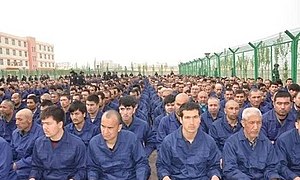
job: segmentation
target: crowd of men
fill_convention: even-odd
[[[149,164],[149,158],[153,152],[158,153],[156,162],[157,178],[165,180],[171,179],[228,180],[240,180],[285,179],[300,180],[300,86],[289,77],[284,83],[258,78],[241,79],[236,77],[224,78],[181,76],[172,74],[165,76],[127,76],[108,78],[93,76],[84,79],[84,83],[74,83],[74,76],[56,79],[47,78],[33,81],[18,81],[0,82],[0,151],[0,180],[63,180],[136,179],[149,179],[151,171]]]

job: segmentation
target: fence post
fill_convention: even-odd
[[[232,69],[232,76],[236,76],[236,66],[235,53],[240,49],[238,48],[234,50],[230,48],[229,49],[233,55],[232,66],[233,66]]]
[[[256,76],[253,78],[257,79],[258,75],[258,67],[259,69],[258,64],[258,50],[259,46],[263,43],[262,42],[261,40],[256,46],[252,43],[251,42],[247,43],[254,49],[254,68],[255,72],[254,76]]]
[[[291,49],[291,75],[294,82],[297,82],[297,66],[298,50],[298,44],[300,33],[300,32],[295,36],[290,32],[287,30],[283,32],[285,32],[292,40]]]
[[[218,71],[218,77],[221,77],[221,70],[220,57],[223,53],[224,52],[222,52],[218,54],[216,53],[213,54],[217,57]]]

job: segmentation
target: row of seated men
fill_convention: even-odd
[[[137,121],[141,118],[136,117],[132,118],[135,113],[137,109],[136,107],[136,103],[135,99],[130,96],[123,98],[125,102],[120,102],[118,110],[120,113],[123,126],[123,129],[125,129],[133,131],[137,131],[136,134],[140,134],[138,136],[139,142],[142,142],[143,150],[147,153],[145,153],[148,158],[156,145],[160,150],[160,145],[167,135],[177,130],[181,125],[178,114],[179,114],[179,107],[189,101],[190,97],[185,93],[181,93],[176,96],[176,98],[171,95],[167,96],[166,99],[171,99],[170,103],[164,102],[165,106],[175,104],[174,112],[170,112],[166,111],[169,115],[160,120],[157,127],[162,127],[160,132],[159,128],[156,133],[150,131],[148,125],[149,123],[147,118],[139,121]],[[224,111],[227,116],[225,117],[228,119],[235,117],[235,114],[238,114],[240,106],[236,102],[232,100],[227,100]],[[98,96],[88,96],[87,100],[85,105],[88,110],[91,105],[97,107],[96,110],[100,108],[99,107],[99,102],[94,102],[90,99],[89,101],[89,97],[94,97],[94,100]],[[238,124],[239,120],[238,120],[234,126],[236,126],[233,131],[236,132],[239,130]],[[149,93],[147,98],[144,99],[145,105],[150,103],[145,99],[149,99]],[[230,111],[228,109],[234,109],[234,113],[231,113],[231,115],[228,115]],[[92,123],[95,122],[95,118],[89,118]],[[161,122],[170,123],[169,125],[164,127],[164,123]],[[208,110],[205,112],[210,112],[210,105],[208,105]],[[99,126],[103,127],[99,120],[98,128],[99,130]],[[155,130],[154,125],[158,123],[155,119],[153,127]],[[171,117],[176,117],[175,121],[173,122]],[[138,122],[147,122],[147,123],[141,123],[145,125],[140,125]],[[140,98],[139,106],[142,104],[141,101],[143,98]],[[161,138],[159,134],[163,134],[161,135],[164,136],[161,140],[158,138]],[[172,122],[180,125],[176,128],[176,124],[172,124]],[[151,108],[146,106],[145,111]],[[211,99],[217,100],[219,99],[211,97]],[[278,92],[279,96],[282,96],[279,94],[284,92]],[[291,99],[289,96],[290,100],[290,108],[291,106]],[[201,128],[204,121],[202,119]],[[65,96],[60,96],[62,104],[62,97]],[[86,147],[88,144],[88,142],[83,141],[86,143]],[[285,90],[285,94],[289,94]],[[98,97],[98,101],[102,98]],[[203,111],[202,107],[199,111]],[[287,103],[283,103],[287,106],[288,107]],[[145,90],[143,92],[146,96]],[[89,104],[90,101],[94,103]],[[153,133],[154,137],[157,136],[156,138],[153,138]],[[143,113],[145,117],[146,113]],[[140,128],[144,126],[146,128]],[[171,120],[166,120],[168,118]],[[122,98],[119,100],[122,101]],[[1,105],[2,110],[3,106]],[[81,133],[79,132],[77,135]],[[217,139],[214,140],[218,141]],[[28,101],[27,104],[28,107]],[[250,93],[251,95],[251,90]],[[284,116],[286,115],[281,115]],[[294,121],[295,123],[295,118]],[[218,122],[220,121],[215,121]],[[226,137],[221,137],[224,138]],[[227,107],[228,104],[228,108]],[[75,119],[76,122],[76,118]]]

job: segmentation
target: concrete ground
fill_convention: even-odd
[[[155,150],[150,156],[149,158],[149,162],[151,170],[151,175],[149,179],[150,180],[158,180],[156,169],[156,165],[155,165],[157,157],[157,151]]]

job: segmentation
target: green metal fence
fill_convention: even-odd
[[[300,48],[299,44],[300,28],[293,30],[287,30],[276,35],[256,42],[250,42],[246,45],[226,49],[222,52],[205,53],[204,57],[200,58],[184,63],[179,63],[179,73],[185,75],[202,75],[220,77],[237,76],[243,78],[254,78],[261,77],[265,79],[272,79],[272,71],[274,68],[274,64],[278,64],[279,66],[280,79],[285,80],[290,77],[296,82],[299,82],[300,76],[297,72],[299,71],[300,67],[300,63],[296,62],[300,60]]]

